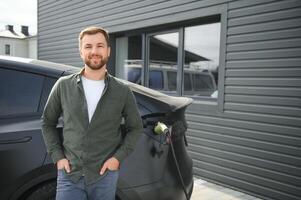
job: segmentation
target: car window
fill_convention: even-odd
[[[212,81],[213,81],[212,77],[208,76],[210,75],[204,74],[193,74],[193,80],[192,78],[194,86],[194,87],[196,91],[209,90],[214,89],[214,86]]]
[[[168,71],[167,73],[168,81],[168,87],[170,91],[175,91],[176,89],[177,77],[177,73],[172,71]]]
[[[151,70],[149,74],[149,87],[153,89],[162,90],[163,88],[163,76],[162,71],[156,70]]]
[[[57,80],[57,78],[49,77],[45,77],[43,84],[43,87],[39,105],[39,111],[42,112],[43,112],[45,104],[46,104],[49,94],[53,86]]]
[[[44,77],[35,74],[18,71],[0,68],[0,114],[1,116],[17,114],[33,113],[38,111],[38,109],[43,83]]]
[[[128,72],[127,70],[127,80],[134,83],[139,84],[141,84],[141,68],[129,68],[131,67],[127,68]]]

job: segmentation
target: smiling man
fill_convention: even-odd
[[[117,184],[119,167],[121,162],[132,152],[139,137],[143,130],[140,116],[135,101],[134,96],[129,87],[117,80],[107,72],[107,64],[110,54],[110,50],[109,35],[105,29],[98,27],[90,27],[83,30],[79,35],[79,45],[80,55],[85,64],[83,69],[78,73],[63,77],[58,80],[52,89],[45,107],[42,118],[43,122],[42,130],[47,149],[58,169],[57,188],[56,200],[114,200]],[[64,123],[63,132],[59,133],[56,127],[58,120],[61,115]],[[123,118],[124,120],[126,129],[125,138],[122,137],[120,125]]]

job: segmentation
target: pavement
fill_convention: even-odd
[[[195,178],[194,183],[194,187],[192,195],[190,199],[191,200],[261,200],[261,199],[235,190],[211,183],[204,180]]]

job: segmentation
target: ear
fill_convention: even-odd
[[[108,48],[108,57],[110,57],[111,49],[110,45]]]

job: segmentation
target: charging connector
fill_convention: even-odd
[[[158,121],[154,128],[154,133],[158,135],[164,134],[166,135],[169,130],[167,126],[163,123],[159,122]]]
[[[189,200],[189,197],[187,192],[185,186],[183,179],[178,163],[175,153],[171,137],[171,134],[168,127],[163,123],[159,122],[157,122],[154,128],[154,133],[158,135],[166,135],[170,142],[171,149],[173,157],[177,170],[181,183],[186,199]]]

